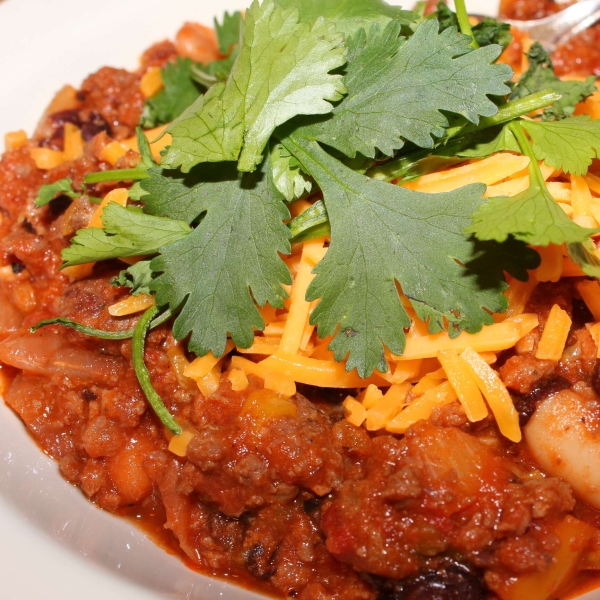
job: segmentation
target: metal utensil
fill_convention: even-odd
[[[600,0],[581,0],[559,12],[540,19],[525,20],[497,19],[509,24],[526,33],[533,39],[540,42],[548,51],[553,52],[557,47],[594,24],[600,19]]]

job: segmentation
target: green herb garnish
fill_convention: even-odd
[[[589,274],[600,275],[600,266],[590,246],[591,231],[571,221],[548,193],[537,162],[541,159],[568,172],[583,175],[600,148],[600,131],[592,121],[570,117],[576,103],[594,91],[592,82],[562,82],[556,77],[548,57],[535,46],[530,54],[531,68],[514,88],[510,88],[511,69],[495,62],[510,35],[505,27],[490,19],[471,29],[463,2],[457,2],[457,15],[440,6],[437,19],[387,5],[380,0],[268,0],[253,3],[244,16],[228,14],[217,28],[221,50],[230,62],[203,66],[175,63],[182,85],[209,87],[169,127],[173,143],[164,152],[160,167],[154,164],[145,140],[140,139],[142,162],[137,169],[90,174],[85,181],[136,180],[131,197],[142,202],[142,208],[108,208],[104,230],[80,231],[63,255],[68,264],[146,254],[149,258],[120,273],[113,284],[130,286],[133,293],[153,293],[158,307],[169,307],[175,315],[173,334],[178,339],[188,338],[190,352],[222,356],[228,335],[241,347],[251,346],[255,331],[265,327],[258,306],[282,307],[291,278],[282,258],[295,242],[330,233],[330,247],[308,291],[307,299],[319,301],[310,318],[321,336],[331,335],[334,355],[363,376],[386,370],[385,349],[401,354],[410,320],[399,291],[432,332],[475,332],[506,308],[504,272],[524,280],[539,263],[539,255],[526,245],[566,244],[572,259]],[[484,199],[484,185],[473,185],[445,194],[420,194],[388,183],[402,177],[417,178],[431,169],[503,150],[529,155],[530,188],[515,198]],[[286,204],[316,191],[323,198],[290,222]],[[523,115],[543,109],[545,122],[523,121]],[[171,97],[169,111],[180,98],[165,87],[163,98]]]

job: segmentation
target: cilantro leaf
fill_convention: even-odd
[[[498,44],[504,49],[512,42],[512,36],[510,32],[510,25],[506,23],[502,23],[494,19],[486,17],[472,28],[473,35],[478,45],[481,47],[493,44]],[[438,2],[436,10],[437,18],[440,23],[440,32],[451,27],[459,28],[459,24],[457,16],[444,2]]]
[[[442,110],[460,115],[477,124],[480,116],[492,116],[499,110],[487,96],[503,94],[509,91],[504,82],[510,78],[512,72],[509,66],[491,64],[500,53],[500,47],[492,46],[473,51],[469,44],[469,38],[458,33],[452,27],[439,34],[437,20],[429,20],[420,25],[408,41],[399,37],[400,25],[392,21],[384,30],[375,25],[368,35],[362,29],[349,43],[350,61],[344,81],[348,89],[348,94],[327,119],[309,126],[306,134],[352,157],[359,153],[374,158],[376,149],[390,156],[408,140],[421,147],[432,148],[434,144],[433,136],[442,137],[449,122]]]
[[[69,247],[62,250],[63,267],[120,257],[137,256],[154,253],[162,246],[171,243],[188,235],[192,229],[184,222],[166,218],[147,215],[137,209],[125,208],[115,203],[109,203],[104,209],[102,217],[104,228],[91,227],[78,230]]]
[[[474,132],[466,135],[439,148],[434,154],[445,157],[484,158],[490,156],[495,153],[508,151],[521,154],[521,149],[516,139],[508,127],[504,126],[500,126]]]
[[[310,192],[312,188],[312,181],[303,172],[298,161],[280,144],[275,143],[272,147],[271,152],[271,160],[273,171],[273,178],[275,186],[284,196],[287,201],[291,202]]]
[[[502,242],[512,235],[517,239],[532,245],[546,246],[550,244],[579,244],[589,242],[589,237],[594,231],[580,226],[570,219],[551,196],[547,189],[534,153],[523,131],[520,123],[514,122],[508,126],[520,145],[522,152],[530,158],[529,169],[530,187],[516,196],[491,198],[488,202],[479,207],[479,211],[473,215],[473,224],[466,228],[467,232],[475,234],[478,239]]]
[[[527,54],[529,61],[529,69],[524,73],[515,87],[510,97],[512,99],[521,98],[548,88],[562,95],[561,99],[557,101],[550,107],[544,110],[543,117],[544,122],[565,118],[573,115],[577,104],[592,94],[596,91],[595,81],[597,77],[591,76],[587,77],[585,81],[564,81],[555,75],[552,62],[549,54],[542,45],[536,42],[531,47]]]
[[[300,3],[296,0],[276,0],[278,5],[287,8],[298,8],[300,15],[300,21],[312,24],[320,17],[330,20],[335,21],[337,30],[347,35],[351,35],[361,28],[368,29],[375,23],[385,26],[392,20],[398,21],[403,25],[412,24],[418,16],[415,12],[404,10],[396,6],[392,6],[381,0],[304,0]]]
[[[38,195],[35,201],[35,206],[39,208],[48,204],[55,198],[60,195],[65,195],[73,199],[77,198],[81,195],[74,191],[72,187],[72,180],[69,178],[64,178],[51,184],[42,185],[38,192]]]
[[[544,160],[546,164],[560,170],[576,175],[581,175],[586,173],[593,159],[600,156],[600,121],[591,121],[588,116],[579,116],[564,119],[560,121],[540,123],[529,121],[523,121],[522,125],[530,136],[533,143],[533,150],[538,159]]]
[[[495,44],[500,45],[503,50],[512,42],[512,35],[510,31],[510,25],[506,23],[502,23],[494,19],[486,17],[479,23],[473,27],[473,33],[476,40],[480,47]]]
[[[311,315],[311,323],[318,325],[319,336],[336,335],[330,346],[339,362],[348,354],[347,370],[356,368],[363,378],[376,369],[385,373],[384,345],[397,354],[402,354],[405,343],[405,330],[411,322],[402,304],[396,285],[396,280],[421,319],[428,321],[430,332],[442,331],[449,324],[450,335],[457,335],[460,330],[475,332],[492,320],[490,312],[505,311],[507,304],[502,292],[505,288],[502,260],[488,261],[484,273],[477,273],[462,266],[478,262],[478,245],[463,232],[472,214],[483,201],[484,185],[476,184],[445,194],[422,194],[364,176],[349,169],[324,151],[316,142],[304,139],[297,133],[283,140],[284,145],[298,158],[322,189],[331,227],[331,245],[324,259],[315,268],[316,275],[307,292],[307,300],[321,299]]]
[[[261,6],[255,1],[245,15],[243,44],[227,84],[218,83],[188,109],[169,129],[173,137],[172,143],[163,157],[162,164],[170,168],[180,167],[185,172],[198,163],[239,160],[239,170],[252,172],[262,159],[261,154],[275,128],[298,114],[326,114],[333,108],[329,101],[339,100],[345,91],[341,76],[329,73],[346,62],[342,35],[336,32],[333,24],[320,19],[312,26],[298,23],[298,13],[296,9],[285,10],[275,5],[273,0],[265,0]]]
[[[223,18],[223,22],[219,23],[215,17],[214,21],[215,31],[217,36],[218,44],[220,53],[226,56],[230,54],[233,46],[239,43],[240,35],[240,29],[243,21],[243,17],[241,11],[236,11],[231,14],[225,11]]]
[[[141,124],[145,129],[153,128],[172,121],[183,113],[185,109],[199,97],[201,90],[194,80],[192,74],[194,64],[192,59],[177,57],[175,63],[169,62],[161,69],[161,73],[164,86],[155,96],[147,99],[142,112]]]
[[[566,244],[568,254],[572,261],[580,266],[586,275],[591,277],[600,278],[600,260],[596,252],[593,242],[589,241],[582,243]]]
[[[127,269],[120,272],[118,276],[111,278],[111,285],[114,287],[122,286],[131,288],[131,294],[135,296],[143,293],[149,295],[151,294],[150,285],[154,277],[154,273],[150,266],[150,260],[142,260],[132,265]]]
[[[190,224],[197,220],[200,215],[206,210],[206,206],[213,202],[228,203],[230,197],[239,193],[240,182],[235,164],[230,162],[215,164],[200,164],[185,175],[177,170],[149,169],[149,177],[140,182],[141,188],[147,193],[141,198],[144,205],[144,211],[149,214],[178,219]]]
[[[209,88],[217,83],[226,81],[236,60],[239,53],[239,49],[236,45],[230,55],[223,59],[212,62],[205,66],[197,63],[192,69],[192,77],[197,83],[206,88]]]
[[[207,213],[190,235],[176,243],[161,248],[159,256],[153,259],[150,267],[160,275],[152,282],[151,289],[156,290],[157,305],[168,305],[174,309],[183,307],[174,323],[173,332],[176,339],[182,339],[190,334],[189,349],[201,357],[211,351],[216,356],[223,355],[228,332],[238,346],[246,348],[253,343],[254,329],[264,329],[264,322],[254,302],[263,307],[267,301],[272,307],[282,307],[286,293],[281,284],[291,284],[291,275],[278,253],[289,254],[291,247],[289,242],[290,234],[283,221],[289,218],[289,212],[281,196],[274,187],[271,178],[271,169],[268,158],[263,169],[212,186],[223,188],[215,194],[206,193],[196,199],[195,210]],[[226,202],[219,194],[227,191]]]

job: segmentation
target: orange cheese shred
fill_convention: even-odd
[[[438,352],[438,358],[448,377],[449,382],[455,391],[468,419],[472,422],[476,422],[485,418],[488,414],[488,410],[481,393],[471,374],[469,367],[460,357],[455,350],[450,349]]]
[[[84,153],[84,143],[81,131],[81,129],[71,123],[65,123],[64,128],[64,142],[63,153],[65,161],[72,161],[82,157]]]
[[[546,247],[536,247],[537,252],[540,254],[541,259],[541,263],[536,272],[536,279],[540,282],[557,282],[560,278],[563,271],[563,259],[562,246],[552,244]]]
[[[584,302],[596,321],[600,321],[600,283],[596,280],[584,280],[576,286]]]
[[[173,436],[170,441],[168,446],[168,450],[172,453],[180,457],[185,457],[187,453],[187,448],[196,434],[192,431],[188,430],[184,430],[180,435]]]
[[[522,436],[519,424],[519,417],[509,393],[498,375],[479,355],[473,348],[467,348],[459,356],[469,365],[473,378],[486,400],[495,418],[501,433],[513,442],[519,442]]]
[[[146,310],[155,304],[154,297],[143,293],[135,296],[131,295],[123,300],[108,307],[109,314],[113,316],[125,316],[137,313]]]
[[[23,130],[17,130],[19,131],[10,132],[6,133],[4,137],[5,143],[5,147],[6,151],[16,150],[24,145],[27,141],[27,133]]]
[[[388,422],[400,412],[405,404],[407,396],[411,389],[410,383],[402,383],[404,384],[390,386],[387,392],[368,409],[366,413],[366,428],[370,431],[376,431],[385,427]]]
[[[102,216],[104,209],[109,203],[113,202],[125,207],[128,200],[128,190],[125,188],[116,188],[107,194],[95,211],[87,226],[88,227],[92,227],[103,228]]]
[[[126,155],[127,150],[120,142],[116,141],[112,141],[102,148],[100,152],[100,157],[102,161],[108,162],[111,166],[115,166],[119,159]]]
[[[500,323],[483,327],[481,332],[474,334],[463,332],[454,339],[450,338],[446,332],[415,338],[408,337],[404,354],[400,356],[394,356],[393,359],[397,361],[437,357],[439,350],[454,349],[458,352],[470,347],[479,352],[497,352],[514,346],[519,339],[534,329],[538,323],[537,314],[521,315],[522,321],[516,321],[512,318],[506,319]]]
[[[164,86],[161,73],[161,69],[158,67],[152,67],[143,75],[140,81],[140,90],[145,98],[149,98],[157,94]]]
[[[232,390],[236,392],[244,391],[248,387],[249,383],[248,379],[245,372],[240,369],[231,369],[228,375],[228,379],[231,384]]]
[[[397,416],[392,419],[385,425],[385,429],[390,432],[403,434],[412,425],[421,420],[425,420],[429,419],[434,409],[449,404],[457,399],[456,394],[450,384],[446,381],[431,389],[421,396],[406,406]]]
[[[596,357],[600,359],[600,323],[596,323],[588,327],[589,332],[596,344],[597,348]]]
[[[345,409],[345,418],[352,424],[358,427],[362,425],[366,418],[367,411],[363,404],[355,399],[351,396],[349,396],[343,401],[343,406]]]
[[[552,307],[542,333],[535,356],[537,359],[559,361],[562,356],[570,330],[572,322],[568,314],[556,304]]]
[[[373,407],[383,396],[383,392],[379,388],[379,387],[373,384],[371,384],[357,396],[357,400],[360,400],[363,405],[367,410]]]
[[[184,375],[187,377],[192,379],[197,382],[207,376],[209,373],[221,359],[216,357],[210,352],[202,357],[198,357],[187,366],[184,370]],[[226,355],[233,350],[234,344],[232,340],[228,340],[225,347],[224,355]]]
[[[371,383],[386,386],[390,385],[383,378],[375,374],[366,379],[361,378],[355,371],[347,372],[345,364],[326,360],[320,360],[309,357],[278,352],[259,363],[260,367],[264,369],[281,372],[287,375],[297,383],[304,383],[321,387],[346,388],[365,388]]]
[[[37,168],[41,170],[51,170],[61,165],[65,160],[63,151],[54,150],[47,148],[29,148],[29,154],[35,163]]]
[[[426,175],[415,181],[404,184],[404,188],[427,193],[437,193],[451,191],[468,184],[480,182],[489,185],[500,182],[506,178],[525,169],[529,163],[529,157],[507,153],[499,153],[488,158],[471,162],[465,165]]]
[[[312,271],[314,267],[325,254],[327,249],[323,247],[323,238],[304,243],[302,254],[297,274],[292,285],[291,300],[289,310],[282,333],[282,337],[280,345],[280,350],[285,353],[296,354],[300,349],[306,328],[309,327],[311,334],[314,327],[308,324],[310,307],[310,303],[305,298],[308,287],[314,278]]]

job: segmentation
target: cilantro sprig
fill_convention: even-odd
[[[170,168],[180,168],[185,172],[200,162],[239,161],[239,171],[252,171],[262,162],[262,153],[274,129],[298,114],[326,114],[333,109],[331,102],[339,100],[345,91],[341,75],[330,73],[345,63],[346,51],[341,33],[336,32],[333,24],[321,18],[317,19],[312,26],[299,22],[297,9],[284,9],[272,0],[265,0],[261,6],[256,0],[246,13],[243,45],[227,83],[217,84],[187,110],[168,130],[173,135],[173,141],[163,158],[163,164]]]
[[[492,321],[491,313],[506,310],[504,272],[524,280],[539,263],[539,256],[525,244],[566,243],[570,255],[587,273],[600,275],[600,267],[589,243],[590,232],[571,221],[548,193],[536,160],[582,175],[600,148],[600,131],[583,118],[568,118],[575,103],[590,93],[592,84],[566,85],[556,77],[547,58],[541,55],[511,94],[511,69],[496,62],[509,33],[492,19],[471,30],[463,2],[457,2],[458,16],[443,8],[443,22],[373,0],[266,0],[252,3],[243,21],[238,12],[217,26],[220,46],[228,61],[188,68],[185,85],[208,87],[168,128],[173,138],[159,166],[153,162],[144,136],[139,137],[143,161],[136,169],[90,175],[85,181],[136,180],[131,197],[143,207],[107,208],[104,230],[79,231],[63,258],[71,263],[136,255],[149,255],[114,278],[114,284],[154,295],[158,307],[168,307],[174,316],[173,333],[177,339],[188,339],[191,352],[221,356],[229,335],[239,347],[249,347],[264,324],[257,306],[282,307],[291,277],[281,257],[290,253],[291,243],[330,233],[330,246],[306,297],[319,302],[310,317],[320,336],[331,336],[334,355],[363,376],[386,369],[385,348],[401,355],[410,320],[402,302],[407,300],[432,331],[475,332]],[[389,183],[401,177],[417,177],[435,167],[502,150],[520,152],[530,157],[530,189],[514,199],[484,199],[485,186],[473,185],[445,194],[421,194]],[[317,191],[312,207],[291,221],[287,203]],[[547,107],[544,122],[521,121],[521,116]],[[179,99],[165,83],[164,98]]]
[[[501,270],[512,268],[497,259],[491,285],[481,285],[482,273],[464,266],[476,263],[479,253],[477,244],[463,233],[473,213],[483,201],[484,185],[476,184],[443,194],[422,194],[372,179],[351,170],[325,152],[316,142],[295,135],[284,139],[285,146],[298,157],[322,189],[331,227],[331,246],[325,258],[315,269],[316,277],[307,292],[307,301],[321,299],[311,316],[311,324],[317,324],[320,337],[335,336],[331,346],[338,361],[348,356],[347,369],[355,368],[362,377],[370,375],[374,369],[385,372],[384,346],[399,355],[404,351],[405,339],[404,329],[411,324],[396,287],[397,281],[421,320],[428,322],[431,333],[445,329],[448,323],[451,336],[463,330],[474,333],[493,321],[489,312],[502,312],[507,307]],[[346,230],[354,231],[354,235],[343,235]]]

